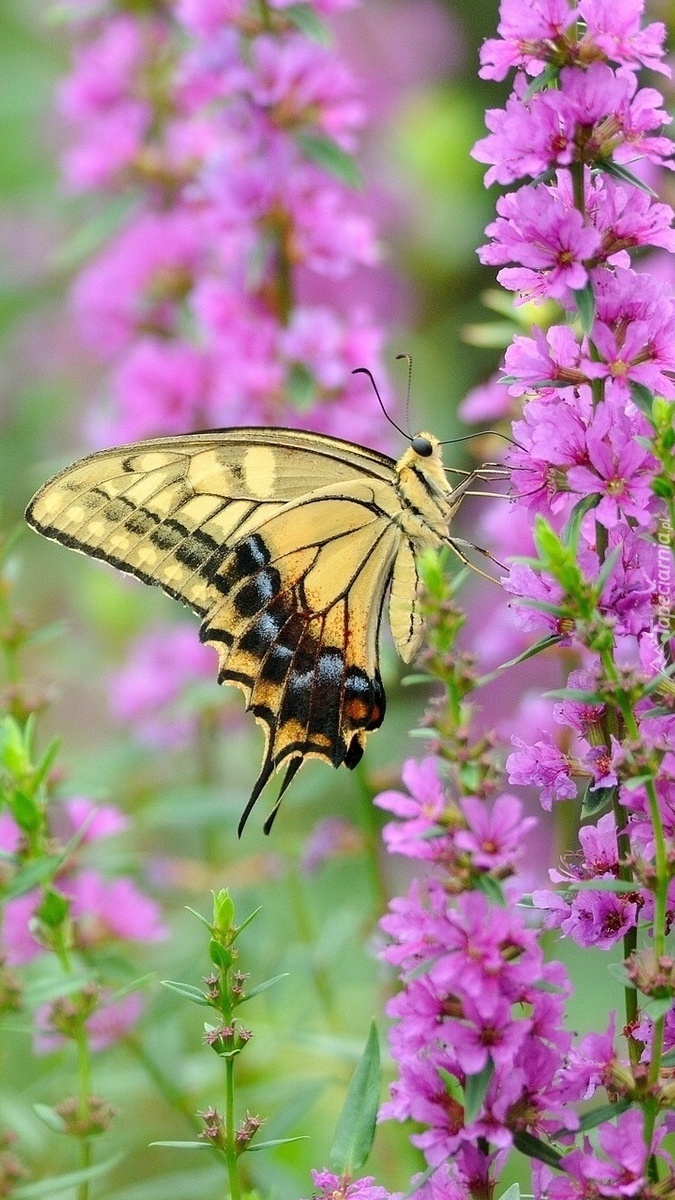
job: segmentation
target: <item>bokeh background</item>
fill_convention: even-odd
[[[381,814],[370,804],[373,793],[396,783],[404,756],[423,752],[423,742],[407,738],[426,705],[425,690],[400,684],[404,673],[388,641],[383,645],[383,673],[390,709],[383,729],[370,741],[364,767],[353,774],[310,764],[295,783],[269,840],[256,812],[239,844],[235,825],[257,771],[262,735],[242,713],[241,697],[220,691],[213,680],[208,650],[197,651],[187,615],[167,598],[41,540],[21,526],[24,505],[40,482],[91,446],[91,412],[106,384],[103,371],[79,340],[67,298],[74,273],[105,233],[104,202],[68,195],[58,172],[66,135],[52,98],[69,65],[73,46],[58,9],[40,0],[5,0],[0,9],[0,515],[3,537],[17,537],[6,563],[6,590],[12,613],[44,633],[22,652],[23,684],[40,704],[39,741],[60,737],[58,792],[116,805],[132,819],[129,830],[92,848],[99,870],[133,877],[162,907],[170,937],[130,955],[138,974],[153,973],[145,988],[142,1024],[95,1061],[95,1089],[119,1110],[101,1154],[124,1150],[124,1161],[93,1193],[129,1200],[213,1197],[223,1194],[222,1170],[208,1155],[147,1148],[152,1140],[195,1136],[191,1113],[222,1101],[221,1063],[201,1042],[202,1012],[157,985],[162,977],[196,983],[208,969],[203,931],[185,905],[210,913],[210,889],[230,887],[241,918],[261,904],[263,910],[241,940],[242,966],[255,982],[287,971],[285,981],[251,1003],[247,1018],[256,1036],[240,1064],[238,1106],[264,1116],[266,1138],[304,1134],[309,1139],[251,1159],[251,1184],[281,1200],[310,1194],[309,1167],[325,1167],[337,1114],[373,1013],[379,1020],[393,982],[375,956],[380,937],[376,924],[388,898],[407,887],[407,872],[378,851]],[[503,103],[505,91],[477,79],[478,46],[496,27],[497,5],[427,0],[366,0],[334,23],[341,51],[361,79],[370,115],[359,158],[385,250],[382,267],[359,275],[351,284],[387,328],[392,384],[403,397],[406,378],[393,356],[406,350],[415,358],[410,422],[448,439],[464,431],[457,412],[468,391],[492,375],[517,317],[486,307],[485,294],[495,283],[475,258],[497,194],[486,190],[469,148],[483,132],[483,109]],[[54,1103],[73,1090],[71,1050],[34,1055],[29,1024],[8,1018],[1,1037],[4,1080],[0,1119],[16,1136],[31,1179],[72,1169],[72,1145],[38,1120],[32,1105]],[[538,714],[535,687],[559,685],[560,667],[555,664],[529,677],[527,668],[486,694],[483,722],[522,731]],[[422,1159],[408,1146],[406,1129],[382,1125],[369,1169],[388,1187],[405,1189]],[[508,619],[505,595],[481,582],[469,584],[469,645],[480,625],[495,666]],[[508,501],[467,503],[462,532],[480,542],[509,517]],[[459,467],[496,452],[490,441],[448,449]],[[543,825],[533,880],[565,833]],[[126,977],[117,948],[97,951],[113,976]],[[593,1013],[571,1010],[578,1027],[593,1025]]]

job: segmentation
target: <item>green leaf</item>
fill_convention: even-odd
[[[402,1195],[402,1200],[410,1200],[432,1177],[438,1169],[440,1164],[436,1164],[428,1167],[416,1180],[409,1189]]]
[[[482,892],[493,905],[503,908],[507,908],[507,901],[500,883],[495,877],[485,873],[479,873],[474,878],[474,883],[477,891]]]
[[[155,1147],[162,1147],[178,1149],[211,1149],[220,1150],[208,1141],[187,1141],[163,1140],[161,1141],[152,1141],[147,1145]]]
[[[631,777],[631,778],[622,782],[625,789],[630,792],[634,791],[650,781],[654,780],[655,776],[649,773],[645,773],[640,775]],[[642,719],[643,719],[646,714],[642,714]]]
[[[75,233],[60,246],[52,256],[51,263],[54,268],[70,273],[86,261],[120,229],[125,225],[136,205],[135,201],[130,202],[129,195],[112,199],[99,213],[79,227]]]
[[[635,404],[648,418],[652,418],[654,394],[649,388],[635,380],[629,380],[629,389],[631,398]]]
[[[614,893],[621,894],[628,894],[634,892],[639,888],[636,882],[606,878],[596,878],[596,879],[577,881],[570,884],[567,890],[570,892],[580,892],[593,891]]]
[[[329,1158],[331,1166],[342,1175],[352,1175],[362,1167],[369,1155],[374,1138],[380,1091],[380,1062],[379,1043],[376,1025],[372,1019],[364,1052],[352,1076],[338,1121],[334,1139]]]
[[[546,636],[514,658],[500,665],[498,669],[503,670],[515,666],[558,644],[563,640],[562,635],[553,634]]]
[[[236,929],[233,941],[237,939],[246,928],[257,916],[262,910],[263,905],[260,905],[252,911]]]
[[[212,930],[212,923],[209,919],[205,917],[199,912],[188,906],[185,906],[186,910],[192,915],[196,917],[211,933]]]
[[[603,1122],[611,1120],[625,1112],[633,1106],[631,1100],[624,1100],[611,1104],[606,1104],[580,1115],[579,1132],[585,1132],[596,1127]],[[567,1131],[561,1129],[560,1133],[567,1132]]]
[[[39,1006],[57,998],[70,995],[83,989],[93,981],[94,975],[83,975],[65,976],[38,981],[28,986],[24,994],[26,1005],[31,1008]]]
[[[610,176],[639,189],[645,192],[653,198],[658,200],[658,194],[642,180],[624,166],[611,159],[604,159],[597,164],[597,168]]]
[[[622,963],[614,962],[608,964],[607,970],[609,974],[621,984],[624,988],[632,990],[637,990],[636,984],[629,978],[625,965]]]
[[[595,298],[592,285],[589,279],[582,289],[572,290],[573,295],[576,303],[583,332],[588,335],[590,334],[592,329],[595,318]]]
[[[299,1135],[294,1137],[268,1140],[263,1142],[255,1142],[246,1147],[247,1152],[255,1152],[276,1146],[288,1144],[302,1140],[310,1140],[308,1135]]]
[[[33,1110],[41,1121],[54,1132],[61,1133],[67,1132],[67,1126],[62,1116],[52,1108],[43,1104],[37,1103],[33,1105]]]
[[[319,18],[316,13],[309,5],[298,3],[286,7],[283,11],[288,20],[305,35],[324,45],[330,44],[331,39],[329,29]]]
[[[594,815],[611,805],[618,789],[615,787],[599,787],[592,790],[590,783],[583,794],[581,813],[582,817],[589,817]]]
[[[401,680],[401,686],[405,687],[435,682],[434,677],[429,674],[423,673],[405,675]]]
[[[16,875],[2,895],[3,902],[25,894],[40,884],[52,879],[62,864],[62,855],[52,857],[43,857],[30,862]]]
[[[199,1005],[206,1006],[212,1006],[210,1002],[203,991],[195,986],[179,982],[180,981],[160,980],[162,986],[180,995],[184,998]]]
[[[599,494],[593,494],[585,496],[575,504],[571,511],[567,522],[563,531],[563,539],[566,545],[575,550],[577,545],[581,522],[586,513],[598,506],[601,498]]]
[[[673,1006],[673,996],[667,997],[654,997],[647,999],[642,1006],[642,1010],[644,1014],[653,1021],[657,1021],[663,1017],[670,1011]]]
[[[43,1196],[49,1200],[53,1200],[61,1194],[108,1173],[122,1161],[125,1156],[122,1151],[102,1163],[96,1164],[81,1170],[23,1185],[15,1188],[12,1194],[14,1200],[40,1200]]]
[[[306,157],[342,182],[354,188],[360,188],[362,184],[361,175],[352,157],[339,146],[333,139],[321,134],[301,132],[295,135],[295,140]]]
[[[602,705],[606,705],[606,699],[600,693],[573,688],[561,688],[547,691],[542,694],[544,698],[548,698],[569,700],[593,706]]]
[[[240,1002],[243,1003],[272,987],[278,982],[289,977],[290,972],[285,972],[270,978],[254,987],[244,995]]]
[[[513,1139],[515,1147],[528,1158],[534,1158],[552,1167],[559,1168],[562,1155],[552,1147],[529,1132],[516,1132]]]
[[[523,97],[523,102],[527,103],[535,94],[557,81],[560,72],[560,68],[553,64],[548,64],[540,74],[531,81]]]
[[[520,1192],[520,1185],[517,1183],[513,1183],[499,1198],[499,1200],[520,1200],[521,1193]]]
[[[489,1085],[494,1072],[494,1063],[490,1057],[484,1068],[475,1075],[467,1076],[464,1089],[465,1125],[472,1124],[478,1115],[482,1108]]]

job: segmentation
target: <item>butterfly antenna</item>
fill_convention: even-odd
[[[412,356],[408,353],[403,353],[396,356],[397,361],[398,360],[406,359],[408,367],[407,391],[405,413],[406,425],[409,430],[410,427],[409,414],[411,390],[412,364]]]
[[[370,370],[366,368],[357,368],[352,371],[352,374],[362,373],[368,376],[376,395],[381,408],[386,419],[406,440],[411,441],[410,434],[406,433],[391,417],[388,413],[385,407],[372,374]]]
[[[440,445],[452,444],[469,440],[476,437],[495,436],[504,439],[519,449],[525,452],[525,448],[520,445],[516,440],[498,431],[490,430],[481,430],[474,433],[447,440],[440,442]]]

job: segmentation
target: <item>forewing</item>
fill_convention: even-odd
[[[298,501],[269,516],[229,552],[211,581],[219,596],[202,626],[202,637],[220,652],[220,681],[236,684],[244,691],[248,707],[265,730],[266,745],[262,768],[241,825],[271,774],[286,761],[290,778],[306,757],[320,758],[334,765],[355,766],[362,755],[367,733],[381,724],[386,703],[378,668],[378,631],[383,599],[402,534],[390,515],[392,489],[386,484],[357,484]]]
[[[395,465],[383,455],[334,439],[292,430],[250,428],[151,440],[94,454],[57,475],[36,494],[25,513],[29,523],[41,533],[157,585],[204,616],[210,609],[210,583],[230,548],[286,504],[316,489],[335,488],[355,479],[392,480]]]

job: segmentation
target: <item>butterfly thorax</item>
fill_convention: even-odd
[[[421,547],[430,543],[438,544],[447,538],[449,522],[453,512],[452,489],[446,478],[439,440],[430,434],[424,431],[413,439],[414,443],[431,445],[431,454],[422,455],[411,445],[396,463],[397,490],[403,506],[398,522],[416,546]]]

